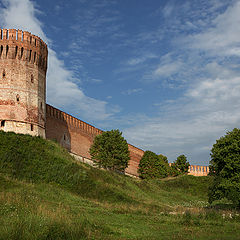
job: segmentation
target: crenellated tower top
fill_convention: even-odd
[[[45,72],[47,71],[47,61],[48,51],[47,46],[39,37],[32,34],[26,31],[19,30],[13,29],[0,29],[0,58],[13,59],[17,59],[29,62],[36,65]]]
[[[46,106],[46,82],[47,62],[48,52],[47,45],[38,37],[26,31],[11,29],[0,29],[0,130],[8,131],[45,137]]]

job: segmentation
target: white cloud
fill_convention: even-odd
[[[211,51],[211,53],[218,55],[235,55],[239,56],[240,50],[239,40],[240,38],[240,1],[235,1],[234,4],[230,5],[224,13],[218,15],[211,23],[212,27],[200,33],[194,35],[188,38],[186,42],[188,42],[189,46],[195,49],[199,49],[207,51]]]
[[[148,60],[151,59],[157,58],[157,55],[149,53],[148,54],[144,53],[144,55],[143,53],[141,57],[138,57],[132,58],[126,63],[131,66],[137,65],[141,63],[143,63]]]
[[[83,117],[94,120],[102,120],[107,118],[117,110],[114,108],[107,112],[107,102],[94,99],[86,96],[83,91],[74,81],[74,73],[64,66],[64,62],[59,59],[56,53],[49,47],[49,64],[47,76],[47,102],[66,111],[70,111],[74,113],[79,113],[80,111]],[[51,41],[44,33],[42,24],[35,15],[39,13],[33,1],[28,0],[3,0],[4,8],[0,9],[0,24],[6,28],[12,28],[21,29],[25,31],[28,31],[42,38],[46,42],[51,46]]]
[[[140,88],[137,88],[133,89],[129,89],[125,91],[122,92],[122,94],[126,95],[130,95],[138,93],[141,93],[143,90]]]
[[[179,61],[176,62],[166,63],[167,64],[159,65],[156,70],[155,68],[153,75],[156,77],[168,77],[172,75],[177,73],[180,69],[182,65],[183,64]]]
[[[127,63],[129,65],[136,65],[140,63],[143,63],[145,60],[145,58],[140,57],[138,58],[134,58],[130,59]]]
[[[173,1],[169,1],[162,10],[162,13],[165,18],[168,18],[172,13],[174,9]]]
[[[0,9],[1,25],[8,28],[23,29],[31,32],[43,39],[46,43],[49,41],[44,33],[42,29],[42,23],[35,17],[35,15],[41,12],[36,8],[35,3],[28,0],[3,0],[3,5],[4,3],[5,8]]]

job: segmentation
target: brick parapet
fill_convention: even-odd
[[[201,176],[207,176],[209,173],[209,167],[207,166],[194,165],[190,165],[189,167],[189,171],[188,175]]]
[[[207,166],[194,165],[190,165],[188,169],[188,175],[199,176],[207,176],[209,173],[209,167]],[[173,163],[169,163],[169,166],[173,165]]]

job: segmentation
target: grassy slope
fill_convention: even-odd
[[[240,217],[232,210],[218,210],[206,208],[207,204],[207,190],[211,177],[199,177],[185,176],[174,179],[164,180],[141,181],[109,172],[91,168],[91,167],[77,162],[63,149],[53,142],[36,137],[0,132],[0,239],[114,239],[240,239]],[[224,219],[221,214],[227,215]],[[229,218],[229,214],[234,217]]]

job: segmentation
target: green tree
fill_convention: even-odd
[[[156,154],[150,151],[145,151],[143,156],[140,161],[138,172],[140,174],[139,176],[144,179],[159,178],[163,178],[167,176],[167,171],[166,162],[160,157]]]
[[[178,176],[180,173],[178,169],[176,168],[174,164],[173,165],[172,163],[170,167],[168,160],[166,156],[162,154],[159,154],[158,156],[161,161],[165,164],[168,177],[169,176]]]
[[[177,168],[180,172],[181,173],[186,174],[184,173],[188,173],[189,166],[190,166],[189,162],[187,162],[187,159],[185,155],[181,155],[179,156],[178,156],[176,161],[175,161],[173,166]]]
[[[175,163],[172,163],[168,170],[168,175],[171,176],[175,177],[181,174],[181,173],[177,167],[176,167]]]
[[[167,157],[165,155],[161,154],[159,154],[158,157],[167,164],[169,164],[168,161]]]
[[[211,149],[210,174],[210,175],[214,176],[213,184],[210,188],[209,193],[209,202],[211,203],[215,200],[219,200],[223,198],[227,198],[227,199],[232,201],[236,206],[240,207],[240,129],[235,128],[231,132],[227,132],[225,136],[218,139]]]
[[[113,170],[124,171],[128,166],[128,162],[130,159],[130,155],[127,142],[122,135],[122,133],[118,130],[113,130],[109,131],[105,131],[100,135],[96,136],[92,145],[90,148],[90,153],[92,157],[96,162],[97,165],[106,169]]]

